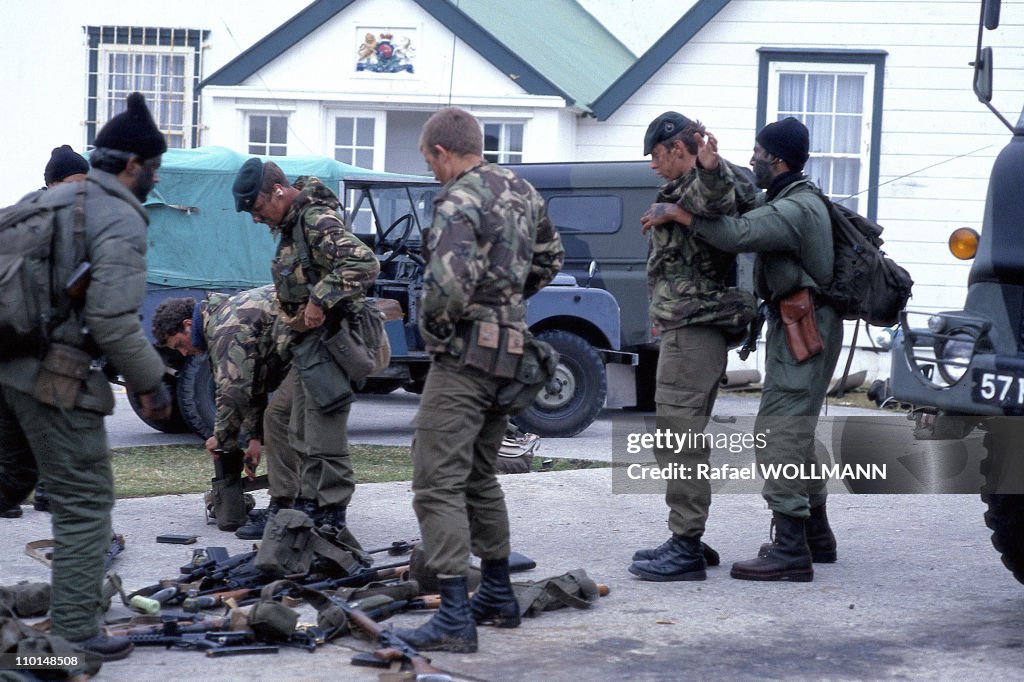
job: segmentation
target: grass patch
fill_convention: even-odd
[[[213,462],[202,445],[164,445],[114,449],[112,459],[115,484],[115,495],[119,498],[205,492],[210,489],[210,480],[213,476]],[[405,446],[349,445],[358,484],[412,480],[411,448]],[[543,470],[558,471],[609,466],[608,462],[596,462],[585,460],[552,458],[551,467]],[[542,468],[540,456],[534,459],[534,471]],[[265,464],[261,464],[257,473],[265,473]]]

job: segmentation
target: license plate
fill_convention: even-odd
[[[1000,372],[994,372],[978,369],[974,369],[972,373],[973,384],[972,389],[972,398],[975,402],[1005,406],[1024,406],[1024,376],[1012,373]]]

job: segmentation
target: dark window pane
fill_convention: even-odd
[[[287,118],[283,117],[270,117],[270,133],[269,142],[282,144],[287,142]]]
[[[250,119],[249,141],[264,143],[267,141],[267,117],[263,116],[252,116]]]
[[[553,196],[548,198],[547,206],[549,218],[558,230],[566,232],[609,233],[617,232],[621,227],[622,206],[621,199],[616,196],[604,195],[580,196]]]
[[[515,152],[522,152],[523,148],[523,125],[517,124],[507,125],[509,135],[508,146],[508,151]]]
[[[356,160],[355,165],[364,168],[371,169],[373,165],[373,151],[371,150],[361,149],[356,151]]]
[[[336,126],[335,145],[350,145],[354,139],[353,130],[353,118],[338,117],[336,120]]]
[[[374,143],[374,119],[370,118],[358,118],[357,122],[355,143],[357,146],[372,147]]]

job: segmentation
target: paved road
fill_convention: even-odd
[[[520,577],[531,580],[582,567],[612,592],[589,611],[565,610],[548,613],[512,631],[482,630],[480,652],[470,655],[436,654],[433,661],[460,680],[529,681],[733,679],[851,679],[1021,679],[1024,668],[1024,590],[1000,564],[982,524],[983,508],[976,495],[834,495],[828,504],[839,541],[839,563],[817,567],[814,583],[760,584],[729,579],[727,564],[750,556],[767,536],[769,514],[758,494],[717,493],[705,539],[721,551],[725,567],[710,570],[707,582],[658,584],[635,580],[625,571],[632,550],[664,540],[664,506],[658,494],[615,494],[609,468],[502,477],[510,508],[514,547],[537,560],[538,568]],[[275,656],[210,659],[191,651],[138,650],[125,661],[105,665],[100,680],[347,680],[373,682],[377,673],[347,664],[352,653],[369,645],[346,637],[311,654],[287,650]],[[183,495],[118,501],[114,526],[127,537],[128,548],[116,565],[130,590],[174,574],[190,555],[189,548],[153,543],[157,533],[196,533],[201,545],[222,545],[237,553],[251,545],[203,523],[199,495]],[[378,546],[417,535],[408,483],[360,485],[350,513],[352,528],[366,545]],[[363,399],[354,411],[353,441],[406,442],[414,396]],[[4,520],[0,573],[6,581],[47,578],[46,568],[20,552],[26,541],[49,536],[48,518],[28,508],[23,520]],[[543,454],[606,456],[611,451],[609,415],[605,415],[579,439],[545,441]],[[394,619],[401,626],[418,623],[423,617],[409,613]],[[160,440],[131,426],[127,439]]]

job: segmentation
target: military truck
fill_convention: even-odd
[[[1024,582],[1024,461],[1019,452],[1024,431],[1024,309],[1024,194],[1020,189],[1024,173],[1024,113],[1014,126],[992,104],[993,50],[983,45],[986,30],[995,30],[999,26],[1000,0],[983,0],[974,70],[974,90],[978,97],[1009,129],[1013,137],[997,157],[991,173],[981,235],[965,227],[954,232],[949,241],[952,254],[965,259],[973,257],[964,309],[934,313],[904,312],[892,349],[891,392],[896,399],[913,405],[920,427],[914,432],[934,439],[957,440],[982,431],[985,454],[981,463],[982,497],[988,508],[984,518],[992,533],[992,541],[1004,563],[1019,581]]]

